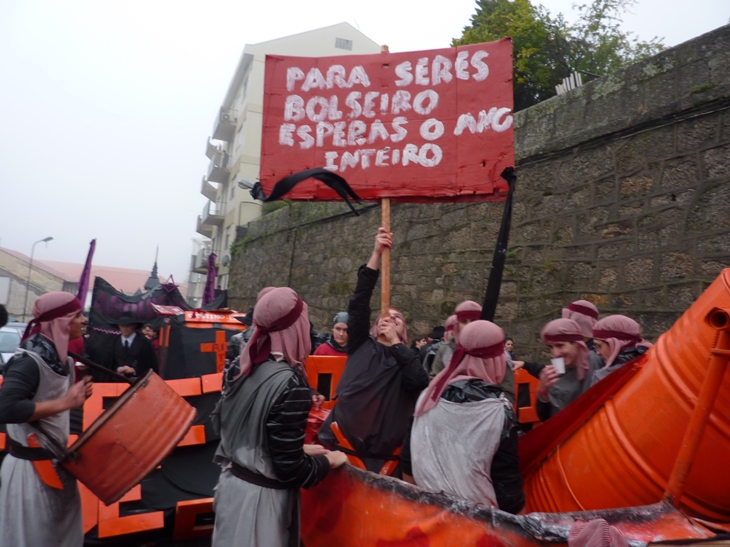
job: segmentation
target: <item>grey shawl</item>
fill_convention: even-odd
[[[506,398],[486,399],[478,402],[458,403],[440,399],[436,406],[421,416],[415,417],[411,437],[411,448],[413,476],[419,486],[434,492],[445,492],[490,507],[498,507],[490,474],[492,459],[499,446],[505,421],[505,411],[510,405]]]

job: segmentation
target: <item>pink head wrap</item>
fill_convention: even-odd
[[[461,328],[458,322],[462,322],[468,320],[473,321],[479,319],[482,311],[482,306],[475,302],[470,300],[463,302],[456,306],[455,313],[457,320],[454,330],[454,339],[457,344],[460,344],[460,332]]]
[[[448,317],[445,323],[445,333],[444,340],[447,342],[453,338],[454,334],[454,330],[457,324],[457,319],[456,315],[452,315]]]
[[[543,328],[541,334],[542,341],[546,344],[561,342],[571,342],[575,343],[577,347],[576,365],[578,380],[583,380],[589,368],[589,350],[583,339],[583,334],[580,325],[571,319],[556,319],[546,324]]]
[[[391,312],[395,312],[400,318],[403,322],[404,328],[403,333],[401,337],[401,343],[407,345],[408,340],[406,323],[404,317],[400,311],[394,308],[390,308]],[[379,334],[378,330],[378,326],[380,322],[381,318],[381,314],[379,314],[376,319],[371,329],[370,334],[372,336],[377,340]]]
[[[568,539],[568,547],[629,547],[628,541],[622,532],[615,527],[608,524],[604,519],[599,518],[586,522],[577,522],[571,526]]]
[[[23,341],[34,335],[39,333],[53,342],[61,362],[65,364],[68,354],[68,349],[71,321],[84,309],[79,301],[73,294],[58,291],[44,294],[35,301],[32,311],[34,318],[27,326],[23,337]]]
[[[454,353],[448,367],[441,371],[431,382],[420,399],[414,415],[418,417],[436,406],[443,391],[451,383],[465,379],[477,378],[491,384],[500,384],[504,378],[506,367],[506,362],[504,352],[504,331],[496,325],[488,321],[477,320],[463,327],[461,335],[461,344]]]
[[[254,367],[266,361],[271,353],[281,353],[288,364],[293,367],[302,366],[311,350],[310,326],[307,306],[295,291],[287,287],[272,288],[260,298],[256,305],[253,321],[254,331],[252,337],[242,352],[240,358],[240,371],[236,378],[249,374]]]
[[[631,318],[621,315],[610,315],[597,322],[593,329],[593,337],[606,342],[609,346],[611,350],[611,355],[606,361],[604,368],[610,366],[621,351],[628,348],[641,347],[648,348],[653,345],[649,342],[645,341],[642,337],[642,330],[639,324]]]
[[[562,308],[562,318],[566,319],[570,319],[576,322],[580,327],[583,334],[584,338],[593,338],[592,330],[599,316],[599,312],[595,305],[588,301],[584,300],[578,300],[569,304],[567,308]]]

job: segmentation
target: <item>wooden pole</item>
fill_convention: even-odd
[[[381,317],[390,317],[390,304],[391,288],[390,283],[391,249],[385,248],[381,256]],[[381,226],[390,234],[391,228],[390,199],[386,197],[381,199]]]

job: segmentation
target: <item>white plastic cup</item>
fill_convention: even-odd
[[[562,374],[561,375],[565,373],[565,363],[564,358],[553,358],[552,360],[551,358],[551,363],[554,368],[558,374]]]

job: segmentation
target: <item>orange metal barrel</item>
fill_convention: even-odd
[[[718,278],[657,342],[647,353],[645,363],[632,379],[609,400],[582,426],[525,478],[527,511],[558,512],[626,507],[655,503],[662,499],[712,356],[711,352],[718,339],[718,331],[706,319],[714,308],[730,308],[730,269],[725,269]],[[726,370],[683,493],[677,502],[679,507],[694,515],[716,521],[730,521],[730,388],[730,373]]]
[[[124,392],[115,403],[96,420],[68,450],[77,458],[64,461],[62,465],[108,506],[117,501],[128,491],[137,484],[167,456],[184,436],[195,419],[196,410],[163,381],[156,373],[149,371],[146,376]]]

